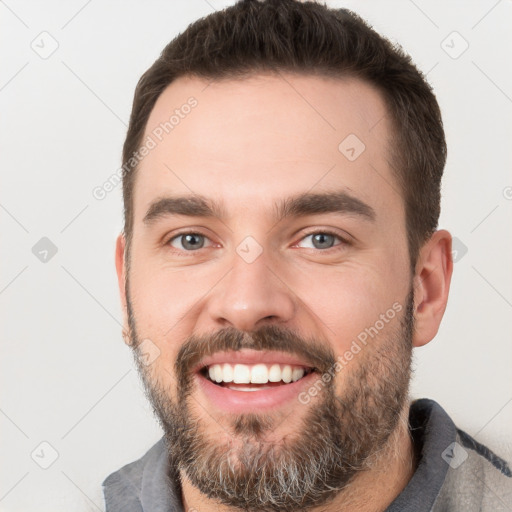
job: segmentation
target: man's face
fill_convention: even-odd
[[[203,493],[232,505],[252,504],[255,509],[284,510],[328,500],[333,488],[345,485],[356,471],[368,466],[374,453],[382,449],[397,424],[399,413],[406,403],[412,336],[412,293],[403,201],[389,162],[390,123],[380,94],[362,81],[285,74],[280,77],[268,75],[211,83],[195,78],[179,78],[158,99],[145,130],[158,143],[140,163],[134,191],[134,223],[127,294],[131,339],[148,357],[140,359],[140,370],[169,442],[176,465]],[[160,142],[154,134],[179,108],[182,115]],[[192,95],[198,101],[194,109],[181,109]]]

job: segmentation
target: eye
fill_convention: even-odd
[[[301,247],[309,248],[318,249],[322,250],[329,249],[337,245],[341,245],[343,243],[348,243],[338,235],[334,233],[323,231],[319,231],[317,232],[311,233],[302,238],[298,245]],[[309,244],[305,245],[299,245],[308,239],[310,240]],[[335,243],[337,239],[341,243]]]
[[[197,250],[205,247],[205,243],[210,240],[206,236],[199,233],[193,232],[187,232],[175,236],[168,241],[168,244],[177,249],[186,251],[188,252]]]

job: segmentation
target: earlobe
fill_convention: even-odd
[[[414,307],[415,327],[413,337],[413,346],[417,347],[425,345],[433,339],[437,333],[447,305],[453,267],[451,247],[452,241],[451,234],[445,230],[440,230],[435,232],[429,240],[420,251],[414,279]]]

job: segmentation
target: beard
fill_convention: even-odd
[[[411,287],[404,312],[398,327],[389,327],[372,338],[351,364],[341,370],[344,375],[342,391],[336,394],[335,377],[326,382],[320,377],[329,371],[332,375],[336,362],[335,354],[326,342],[301,337],[297,332],[274,325],[266,325],[249,334],[230,327],[205,336],[191,335],[181,346],[174,365],[176,400],[171,397],[169,391],[141,360],[138,349],[141,339],[137,334],[133,311],[127,294],[130,337],[139,371],[149,400],[164,432],[170,465],[169,477],[178,482],[182,473],[207,497],[229,506],[248,511],[268,512],[305,510],[327,504],[349,485],[357,474],[371,468],[388,444],[399,423],[402,412],[407,402],[411,370],[413,325],[413,291]],[[230,419],[229,439],[224,443],[219,436],[212,439],[212,418],[206,414],[206,421],[193,411],[199,403],[194,397],[195,386],[193,369],[202,358],[218,351],[243,349],[277,350],[300,356],[318,371],[318,382],[322,381],[322,390],[311,400],[297,430],[276,442],[265,439],[288,418],[277,421],[276,415],[254,412],[223,417],[223,423]],[[292,412],[305,405],[298,401]]]

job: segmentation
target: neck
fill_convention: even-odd
[[[417,465],[414,446],[409,430],[408,423],[409,405],[402,413],[399,424],[383,450],[374,456],[374,462],[369,470],[362,472],[354,478],[348,486],[341,492],[328,505],[313,509],[309,512],[332,512],[342,510],[346,512],[376,512],[385,511],[407,485],[415,472]]]
[[[374,459],[370,465],[371,469],[362,472],[356,475],[345,489],[326,505],[309,509],[308,512],[333,512],[341,510],[345,512],[377,512],[384,511],[402,491],[411,479],[416,469],[417,464],[414,447],[408,425],[409,407],[408,403],[402,412],[398,426],[383,449],[373,456]],[[184,510],[195,510],[203,512],[234,512],[238,509],[226,506],[206,497],[196,488],[192,485],[186,476],[182,472],[181,476],[182,488],[182,499]]]

